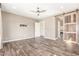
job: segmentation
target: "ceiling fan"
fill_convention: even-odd
[[[45,10],[40,10],[39,6],[38,8],[37,6],[36,11],[32,11],[34,10],[30,11],[37,14],[37,16],[41,15],[39,14],[47,11]]]

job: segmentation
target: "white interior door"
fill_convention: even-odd
[[[38,22],[36,23],[35,24],[35,37],[39,37],[40,35],[40,23]]]

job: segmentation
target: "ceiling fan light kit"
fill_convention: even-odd
[[[40,16],[40,13],[46,12],[46,10],[40,10],[39,6],[38,8],[37,6],[36,11],[32,11],[34,10],[30,11],[37,14],[37,16]]]

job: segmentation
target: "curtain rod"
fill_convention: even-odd
[[[76,9],[76,10],[65,13],[60,14],[58,15],[54,15],[56,16],[54,17],[63,15],[68,14],[74,12],[78,12],[79,10],[79,9]]]

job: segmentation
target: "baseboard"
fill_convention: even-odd
[[[1,42],[4,43],[11,42],[20,40],[31,39],[37,38],[40,37],[39,35],[38,37],[34,37],[28,38],[20,39],[16,39],[5,41]]]
[[[56,40],[56,38],[52,38],[44,37],[44,38],[52,40]]]
[[[34,39],[36,37],[31,37],[33,38],[27,38],[21,39],[17,39],[5,41],[1,42],[4,43],[16,41],[28,39]]]

